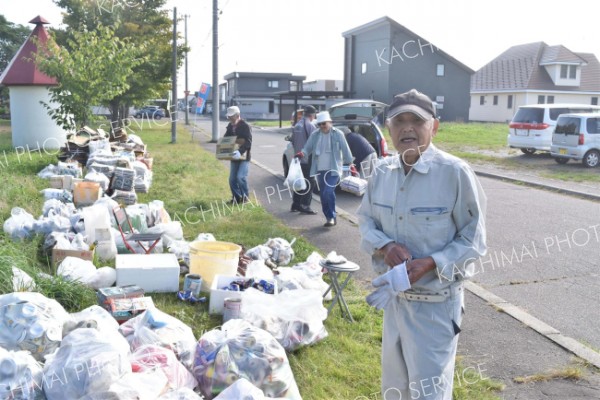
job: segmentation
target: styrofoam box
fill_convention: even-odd
[[[117,286],[136,285],[142,288],[146,292],[177,292],[179,289],[179,279],[180,267],[176,255],[171,253],[166,253],[162,254],[117,254],[115,263],[117,276]]]
[[[240,298],[243,292],[237,291],[233,291],[218,289],[227,286],[234,281],[248,278],[237,276],[232,276],[216,275],[212,283],[210,292],[209,309],[209,314],[223,314],[224,302],[226,298]],[[276,279],[267,279],[268,282],[274,285],[274,293],[277,294],[278,290]]]

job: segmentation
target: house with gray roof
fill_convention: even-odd
[[[505,122],[510,121],[520,105],[552,103],[571,103],[597,105],[600,94],[600,64],[594,54],[574,52],[561,45],[550,46],[543,42],[536,42],[511,47],[476,72],[471,78],[471,103],[469,111],[469,120],[474,121]]]
[[[342,33],[345,42],[344,59],[344,91],[351,92],[353,98],[372,99],[390,104],[395,95],[414,88],[426,94],[437,103],[437,113],[443,121],[467,120],[469,111],[469,97],[470,81],[473,70],[429,42],[392,19],[386,16]]]

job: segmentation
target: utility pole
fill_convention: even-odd
[[[219,98],[218,75],[218,0],[213,0],[213,63],[212,92],[212,109],[213,113],[212,126],[212,138],[211,143],[216,143],[219,138]]]
[[[177,118],[173,118],[173,113],[177,114],[177,10],[174,6],[173,13],[173,27],[172,70],[172,100],[170,113],[171,123],[171,143],[176,143],[177,134],[176,129],[176,122]]]
[[[185,41],[186,52],[185,55],[185,102],[184,100],[185,106],[185,125],[189,125],[189,107],[188,98],[189,94],[188,83],[188,54],[189,52],[188,47],[187,20],[189,15],[185,14],[184,17]]]

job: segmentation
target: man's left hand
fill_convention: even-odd
[[[241,153],[237,150],[232,153],[232,159],[237,160],[241,159]]]
[[[406,267],[409,279],[411,284],[413,284],[423,277],[426,273],[436,268],[434,260],[430,257],[425,257],[427,258],[415,259],[408,262]]]

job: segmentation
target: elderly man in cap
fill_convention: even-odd
[[[375,165],[358,213],[363,249],[372,255],[373,267],[380,275],[372,281],[375,290],[366,298],[369,304],[384,311],[382,354],[382,394],[384,399],[426,399],[451,400],[456,349],[463,311],[463,281],[473,275],[473,261],[486,253],[485,213],[486,197],[472,169],[463,161],[438,149],[431,143],[438,130],[439,124],[433,104],[429,97],[413,89],[396,96],[388,111],[386,123],[398,155],[381,160]]]
[[[239,147],[233,154],[230,166],[229,184],[232,195],[231,204],[249,202],[249,191],[247,182],[247,178],[251,156],[250,152],[252,143],[252,138],[251,127],[240,117],[240,109],[236,106],[232,106],[227,109],[226,115],[229,121],[226,130],[225,137],[230,136],[236,136]]]
[[[347,143],[343,132],[333,126],[329,112],[323,111],[317,115],[317,125],[319,129],[312,133],[303,148],[294,156],[301,159],[308,156],[312,156],[312,161],[310,171],[310,176],[316,176],[317,186],[319,190],[322,210],[326,218],[325,227],[331,227],[336,225],[336,211],[335,207],[336,201],[335,189],[339,182],[343,169],[343,165],[348,165],[353,161],[353,156]]]
[[[298,121],[294,127],[291,139],[294,150],[294,154],[300,152],[313,132],[318,129],[315,121],[316,111],[315,107],[308,105],[303,109],[303,118]],[[303,175],[308,184],[305,191],[293,192],[293,201],[291,207],[292,212],[297,211],[303,214],[316,214],[318,213],[310,208],[312,200],[312,180],[310,175],[311,159],[309,156],[301,159],[300,163]]]

